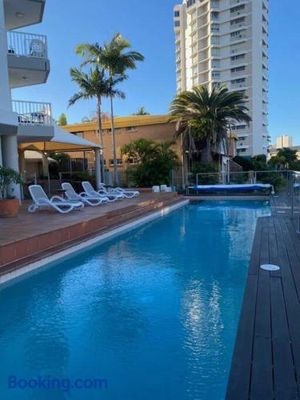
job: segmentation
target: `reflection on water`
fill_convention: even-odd
[[[189,206],[99,247],[28,278],[0,291],[0,399],[19,400],[35,399],[52,400],[70,399],[81,400],[85,398],[93,399],[167,400],[223,399],[224,395],[253,235],[257,216],[269,213],[268,207],[252,203],[225,203],[215,202]],[[67,394],[60,391],[13,391],[7,389],[7,375],[34,377],[38,375],[49,375],[60,378],[107,378],[109,388],[105,392],[93,391],[84,392],[74,390]]]

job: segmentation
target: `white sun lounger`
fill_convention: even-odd
[[[163,192],[168,193],[172,192],[172,188],[166,185],[160,185],[160,191]]]
[[[60,213],[65,214],[70,212],[74,210],[79,210],[83,208],[84,204],[79,201],[72,201],[66,200],[59,196],[54,196],[48,199],[48,197],[43,189],[40,185],[29,185],[29,191],[33,201],[33,203],[28,208],[28,212],[32,213],[41,208],[50,208],[54,209]]]
[[[82,186],[83,188],[85,193],[89,196],[101,198],[103,199],[104,198],[108,199],[108,202],[113,202],[115,201],[124,198],[116,194],[105,194],[101,188],[99,191],[97,191],[95,190],[89,181],[84,181],[82,182]]]
[[[155,184],[152,188],[152,192],[155,193],[160,193],[160,186],[156,185]]]
[[[129,198],[127,199],[139,197],[138,196],[140,195],[140,192],[135,190],[125,189],[118,187],[114,188],[106,189],[104,184],[101,184],[101,190],[103,190],[103,192],[108,194],[113,193],[121,195],[124,198]]]
[[[65,196],[69,199],[67,200],[76,201],[80,201],[90,206],[98,206],[106,203],[110,200],[107,197],[99,198],[99,196],[90,196],[84,192],[79,194],[77,193],[76,192],[71,184],[67,182],[64,183],[62,183],[62,188],[65,192]]]

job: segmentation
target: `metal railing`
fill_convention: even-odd
[[[292,206],[291,204],[292,210],[292,216],[297,222],[297,233],[300,234],[300,172],[293,171],[292,189],[291,189],[293,194],[292,199]]]
[[[7,35],[8,41],[8,53],[13,55],[31,57],[47,59],[48,58],[47,39],[46,35],[41,35],[22,32],[13,31],[9,31]]]
[[[26,101],[12,100],[12,106],[13,112],[18,113],[18,120],[19,124],[24,125],[53,125],[54,122],[52,118],[52,111],[50,103],[38,102],[30,102]]]
[[[282,179],[282,184],[287,185],[290,175],[292,171],[280,170],[266,170],[264,171],[253,171],[231,172],[230,173],[224,172],[217,172],[199,173],[195,175],[193,181],[188,182],[197,185],[206,184],[248,184],[265,183],[269,183],[277,177]]]

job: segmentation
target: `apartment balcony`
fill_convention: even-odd
[[[213,46],[219,46],[221,41],[219,36],[212,35],[210,40],[210,44]]]
[[[233,59],[231,60],[230,65],[231,67],[235,67],[245,65],[245,63],[248,63],[248,60],[245,56],[244,58],[240,57],[242,58]]]
[[[37,102],[31,102],[16,100],[12,100],[12,106],[13,112],[17,113],[18,117],[18,140],[23,142],[40,141],[49,141],[54,135],[54,121],[52,117],[51,103]]]
[[[209,47],[209,44],[208,39],[202,39],[204,40],[199,40],[197,50],[197,54],[201,52]]]
[[[242,16],[246,16],[247,14],[247,12],[245,8],[237,11],[232,11],[230,14],[230,18],[232,19],[237,18]]]
[[[251,146],[242,143],[238,143],[236,148],[238,149],[236,150],[246,150]]]
[[[198,27],[202,27],[207,26],[209,21],[207,16],[203,17],[200,17],[198,20]]]
[[[248,71],[246,67],[244,69],[242,65],[241,67],[233,68],[231,70],[231,75],[230,75],[233,80],[233,78],[237,78],[246,77],[248,75]]]
[[[14,31],[10,31],[8,34],[8,61],[10,84],[11,88],[16,88],[38,84],[46,83],[50,70],[50,63],[48,57],[47,37],[43,35],[32,34]]]
[[[28,0],[4,0],[4,5],[6,28],[8,30],[16,29],[42,22],[43,17],[45,4],[46,0],[40,0],[36,1]]]
[[[246,80],[245,82],[231,83],[231,90],[236,90],[243,89],[247,88],[247,85]]]
[[[220,5],[219,1],[215,0],[212,0],[211,3],[211,10],[218,10],[220,9]]]
[[[242,32],[238,32],[231,34],[230,38],[230,42],[233,43],[246,40],[247,39],[247,35],[245,30]]]

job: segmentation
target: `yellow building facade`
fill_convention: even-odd
[[[144,116],[136,115],[121,117],[115,117],[115,131],[118,168],[121,170],[125,167],[121,152],[123,146],[141,138],[157,142],[171,141],[175,139],[176,127],[175,122],[170,122],[170,117],[167,115],[146,115]],[[92,142],[100,144],[100,138],[97,130],[97,126],[96,122],[84,123],[69,125],[63,127],[66,131]],[[103,122],[103,142],[104,140],[103,157],[106,169],[112,170],[113,166],[113,152],[111,128],[111,120],[106,118]],[[94,164],[94,154],[90,152],[79,152],[77,153],[70,153],[70,157],[78,159],[85,159],[88,166],[91,170]],[[180,146],[176,143],[174,148],[180,158]]]

